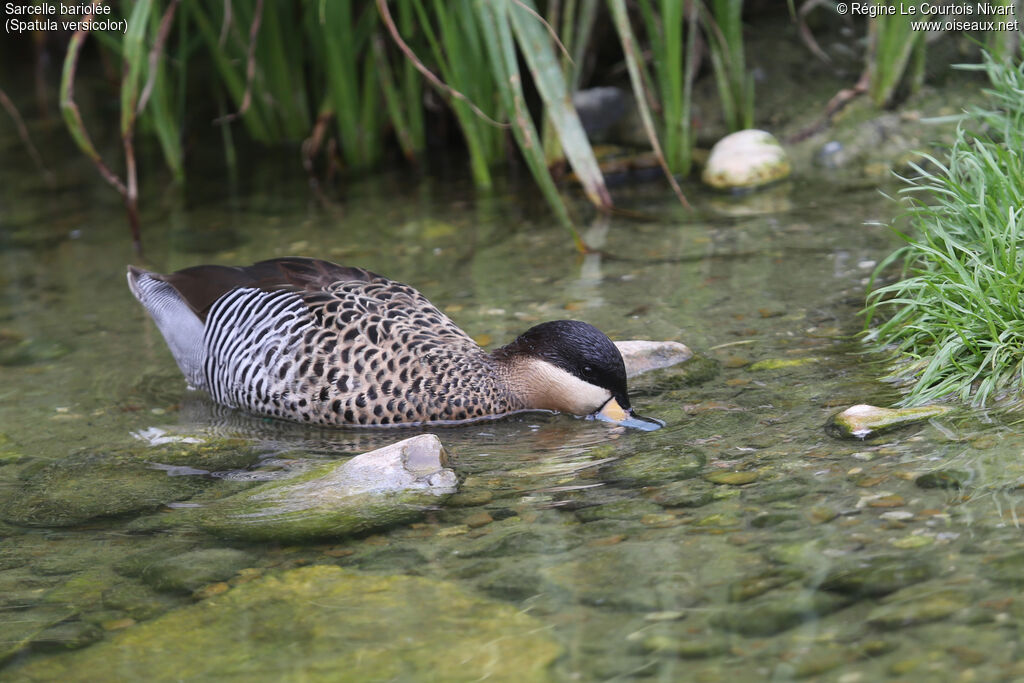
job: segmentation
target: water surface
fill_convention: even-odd
[[[368,677],[403,680],[457,679],[460,674],[395,641],[397,624],[429,623],[446,604],[470,603],[468,629],[499,640],[527,627],[541,670],[516,671],[524,662],[495,661],[491,679],[618,680],[1012,681],[1024,675],[1019,658],[1024,552],[1017,509],[1024,440],[1007,417],[965,412],[861,442],[836,440],[822,429],[828,415],[856,403],[891,404],[897,392],[876,378],[885,369],[853,341],[870,270],[896,246],[889,232],[867,225],[897,211],[876,189],[811,178],[747,199],[692,193],[696,212],[686,213],[659,184],[618,191],[619,204],[647,218],[584,217],[585,238],[607,253],[579,257],[527,188],[509,187],[481,199],[463,185],[387,175],[351,183],[334,208],[313,199],[304,181],[269,169],[233,186],[214,175],[184,201],[174,190],[144,198],[147,259],[162,271],[208,262],[243,264],[274,256],[307,255],[365,267],[418,288],[484,346],[497,347],[540,320],[586,319],[617,339],[674,339],[702,355],[702,372],[642,375],[630,386],[637,412],[666,421],[665,429],[645,434],[568,416],[535,414],[435,431],[453,454],[462,494],[411,524],[364,537],[313,544],[252,545],[218,540],[179,520],[192,506],[318,460],[343,458],[393,441],[412,432],[311,429],[225,411],[187,389],[161,337],[125,287],[124,266],[133,260],[120,207],[87,167],[76,165],[54,191],[13,168],[0,168],[0,407],[0,680],[95,677],[100,658],[107,674],[131,680],[156,649],[168,649],[167,678],[184,662],[211,657],[180,642],[174,626],[198,609],[217,610],[251,582],[272,579],[298,567],[339,566],[357,573],[352,594],[375,593],[359,581],[380,580],[410,596],[384,609],[369,601],[339,609],[335,621],[360,635],[296,629],[287,613],[274,623],[237,623],[263,668],[234,662],[195,675],[244,675],[249,679],[346,680],[317,643],[337,654],[385,648],[403,666]],[[437,640],[432,654],[458,663],[459,644]],[[206,439],[206,445],[153,442],[182,436]],[[165,625],[159,639],[146,634],[150,623]]]

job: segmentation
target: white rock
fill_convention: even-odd
[[[627,377],[633,377],[642,373],[672,366],[688,360],[693,356],[693,352],[684,344],[673,341],[660,341],[635,340],[614,342],[623,358]]]
[[[746,189],[758,187],[787,177],[791,171],[790,163],[784,150],[774,136],[765,131],[752,129],[741,131],[728,135],[717,142],[712,149],[701,177],[705,183],[717,189]]]
[[[343,461],[330,462],[290,479],[269,482],[212,503],[203,510],[198,523],[205,529],[219,535],[257,540],[276,540],[289,541],[346,536],[409,521],[457,490],[458,482],[455,472],[447,467],[448,456],[439,439],[434,434],[422,434]]]

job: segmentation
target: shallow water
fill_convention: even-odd
[[[452,454],[462,493],[416,522],[366,537],[315,544],[247,544],[217,540],[180,519],[191,507],[316,461],[363,452],[414,432],[310,429],[224,411],[187,390],[162,339],[124,285],[124,266],[132,259],[120,207],[84,166],[74,165],[54,194],[25,173],[0,168],[0,375],[0,680],[178,678],[185,663],[204,662],[184,677],[245,676],[247,680],[455,680],[482,675],[458,665],[477,644],[429,632],[450,604],[463,628],[491,643],[522,637],[525,661],[495,657],[484,667],[492,680],[653,680],[994,681],[1024,677],[1019,659],[1024,552],[1018,509],[1024,439],[1008,418],[966,411],[861,442],[837,440],[822,429],[829,415],[853,403],[891,404],[897,392],[876,378],[884,368],[852,341],[870,269],[896,245],[888,231],[866,225],[896,211],[875,189],[811,179],[743,199],[692,193],[697,211],[685,213],[659,184],[618,191],[618,204],[647,218],[592,218],[585,237],[610,255],[575,256],[566,233],[512,188],[481,200],[463,186],[384,176],[351,184],[341,205],[329,210],[312,200],[304,181],[267,172],[232,188],[214,182],[182,200],[158,193],[144,199],[147,257],[161,270],[208,262],[243,263],[286,254],[312,255],[362,266],[416,286],[485,346],[498,346],[539,320],[572,317],[594,323],[615,339],[672,339],[685,342],[705,358],[704,372],[641,375],[630,385],[635,408],[668,424],[659,432],[641,433],[565,416],[538,414],[435,430]],[[357,573],[345,607],[314,629],[297,614],[228,610],[297,567],[339,566]],[[180,631],[215,622],[223,614],[234,641],[187,642]],[[206,445],[153,444],[153,436],[206,438]],[[406,596],[378,605],[374,594]],[[369,655],[387,651],[387,666]]]

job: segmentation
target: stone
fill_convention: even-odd
[[[683,480],[674,482],[644,490],[645,497],[664,507],[698,508],[711,503],[714,499],[714,490],[696,482]]]
[[[657,372],[645,372],[633,377],[630,382],[630,389],[654,394],[665,393],[671,391],[684,389],[702,384],[716,377],[721,371],[722,365],[718,360],[698,354],[694,354],[687,360],[671,366],[659,368]]]
[[[37,527],[58,527],[79,525],[91,519],[126,515],[152,509],[167,503],[188,499],[208,486],[208,482],[198,477],[171,476],[144,463],[127,461],[119,456],[89,451],[74,454],[62,460],[33,463],[24,468],[10,496],[0,503],[0,517],[15,524]]]
[[[832,416],[825,427],[832,435],[841,438],[853,438],[862,439],[948,413],[953,408],[946,406],[926,406],[891,409],[862,404],[858,404]]]
[[[671,544],[646,543],[627,540],[612,546],[587,548],[585,552],[565,562],[541,567],[539,571],[550,591],[555,589],[582,604],[607,608],[649,612],[658,611],[676,611],[691,607],[705,597],[696,578],[706,569],[706,558],[692,554],[688,555]],[[723,556],[718,560],[724,563],[733,555]]]
[[[252,555],[244,551],[228,548],[206,548],[180,553],[168,553],[164,551],[153,553],[144,551],[124,559],[117,564],[116,570],[124,575],[136,577],[155,590],[165,592],[190,593],[208,584],[229,579],[241,569],[252,566],[255,561]]]
[[[661,513],[662,508],[654,503],[638,500],[623,500],[580,509],[576,511],[577,518],[584,522],[590,522],[607,519],[620,520],[639,520],[648,515]]]
[[[543,553],[547,554],[566,549],[579,544],[579,540],[562,534],[553,536],[541,533],[536,529],[546,529],[546,525],[531,526],[520,523],[507,522],[488,525],[490,533],[480,538],[460,544],[458,555],[464,558],[489,558],[514,556],[518,562],[521,554]]]
[[[950,617],[964,609],[970,604],[970,598],[964,592],[950,589],[922,591],[917,589],[923,586],[916,586],[889,595],[885,600],[886,604],[877,607],[868,614],[866,620],[871,626],[884,630],[898,630],[904,627],[942,620]]]
[[[1015,551],[999,556],[986,559],[982,566],[983,575],[996,582],[1020,586],[1024,585],[1024,551]]]
[[[801,679],[822,674],[832,670],[846,663],[850,658],[847,649],[833,646],[827,646],[814,649],[794,659],[792,672],[794,678]]]
[[[973,477],[970,472],[962,470],[952,469],[942,469],[922,474],[915,479],[915,483],[918,487],[928,489],[961,489],[966,487]]]
[[[668,654],[684,659],[701,659],[719,656],[728,653],[730,649],[730,642],[728,638],[722,637],[692,637],[686,638],[660,634],[647,637],[642,642],[643,651],[659,654]]]
[[[698,476],[705,466],[707,459],[703,452],[692,448],[679,449],[673,448],[664,448],[656,451],[636,454],[620,459],[607,470],[608,479],[624,480],[643,485],[655,485],[694,478]]]
[[[801,590],[775,594],[729,607],[714,618],[714,623],[728,630],[737,632],[747,636],[765,637],[775,635],[805,622],[814,620],[838,610],[849,604],[850,600],[844,597],[817,591],[810,592]]]
[[[251,489],[213,502],[198,513],[198,524],[215,535],[252,540],[300,541],[321,538],[333,538],[385,528],[416,519],[428,508],[438,505],[457,488],[457,476],[447,466],[447,454],[436,435],[424,433],[344,461],[328,463],[289,479],[264,483]]]
[[[682,343],[671,341],[657,341],[635,340],[614,342],[623,358],[628,379],[646,372],[665,368],[680,364],[691,359],[694,355],[691,349]]]
[[[145,680],[155,682],[187,680],[343,680],[551,681],[551,665],[563,652],[544,624],[516,607],[477,597],[447,582],[416,577],[363,575],[325,565],[290,570],[242,584],[215,598],[179,609],[151,621],[109,634],[105,640],[83,650],[36,660],[11,672],[20,681],[55,681]]]
[[[920,558],[899,554],[897,555],[880,555],[852,560],[848,563],[835,566],[828,571],[820,585],[823,589],[857,597],[873,597],[882,596],[933,577],[936,571],[933,565]]]
[[[776,569],[770,569],[760,574],[743,578],[730,584],[727,591],[729,602],[743,602],[764,594],[772,590],[783,586],[803,577],[804,573],[796,569],[790,568],[780,568]]]
[[[728,471],[720,470],[705,474],[704,479],[714,484],[734,486],[740,486],[755,482],[759,477],[759,473],[753,470],[741,471]]]
[[[49,630],[74,617],[74,610],[59,605],[46,605],[44,606],[13,610],[0,610],[0,665],[19,653],[37,637],[41,636]],[[0,681],[4,678],[0,670]]]
[[[791,171],[791,166],[785,151],[773,135],[763,130],[748,129],[725,136],[713,146],[702,173],[702,181],[714,188],[724,190],[740,190],[757,188],[788,177]]]
[[[788,369],[811,364],[818,362],[818,358],[811,357],[809,358],[775,358],[758,361],[749,366],[749,370],[756,372],[783,369]]]
[[[32,648],[50,651],[75,650],[91,644],[102,638],[102,629],[92,624],[78,620],[70,620],[55,624],[41,631],[31,639]]]

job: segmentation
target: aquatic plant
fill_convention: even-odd
[[[911,90],[916,90],[923,80],[925,61],[925,32],[915,27],[920,15],[882,13],[868,21],[868,41],[866,55],[866,70],[868,93],[877,107],[890,104],[899,85],[908,77]],[[876,4],[886,4],[884,0],[875,0]]]
[[[926,164],[913,166],[917,175],[906,179],[901,193],[909,206],[905,215],[909,228],[895,231],[907,243],[878,265],[873,282],[893,264],[902,264],[901,280],[875,288],[868,295],[866,309],[869,338],[876,348],[895,351],[901,360],[893,374],[897,378],[914,382],[902,402],[910,406],[949,396],[978,405],[1004,393],[1019,394],[1024,388],[1024,152],[1024,64],[1014,66],[987,56],[984,65],[993,87],[987,92],[993,107],[965,118],[945,159],[929,156]]]
[[[687,202],[675,178],[689,173],[694,139],[691,99],[701,55],[706,49],[727,126],[734,130],[753,126],[754,85],[745,57],[742,0],[554,0],[320,0],[293,4],[280,0],[228,0],[214,4],[173,0],[123,0],[118,6],[127,30],[94,32],[112,81],[119,77],[121,164],[103,156],[89,134],[101,125],[80,112],[73,95],[78,63],[87,32],[75,33],[67,49],[61,86],[61,107],[73,139],[127,204],[134,240],[139,245],[136,136],[156,138],[173,179],[185,182],[184,136],[205,117],[221,130],[229,173],[236,163],[236,140],[250,140],[266,146],[301,144],[301,161],[315,187],[339,169],[360,170],[378,166],[396,146],[410,163],[422,163],[429,134],[443,129],[451,114],[464,141],[473,182],[483,190],[493,187],[493,168],[508,155],[510,135],[557,220],[570,229],[579,248],[584,249],[554,175],[568,164],[589,200],[602,211],[612,207],[603,177],[570,98],[584,82],[584,67],[599,51],[591,33],[602,12],[610,14],[644,128],[670,184],[684,206]],[[869,90],[878,105],[890,103],[909,72],[912,85],[921,81],[925,56],[923,31],[913,31],[907,16],[882,14],[869,18],[867,64],[858,93]],[[1016,35],[999,34],[988,41],[1004,57],[1016,51]],[[805,0],[798,13],[794,0],[786,1],[790,15],[802,18],[821,0]]]

